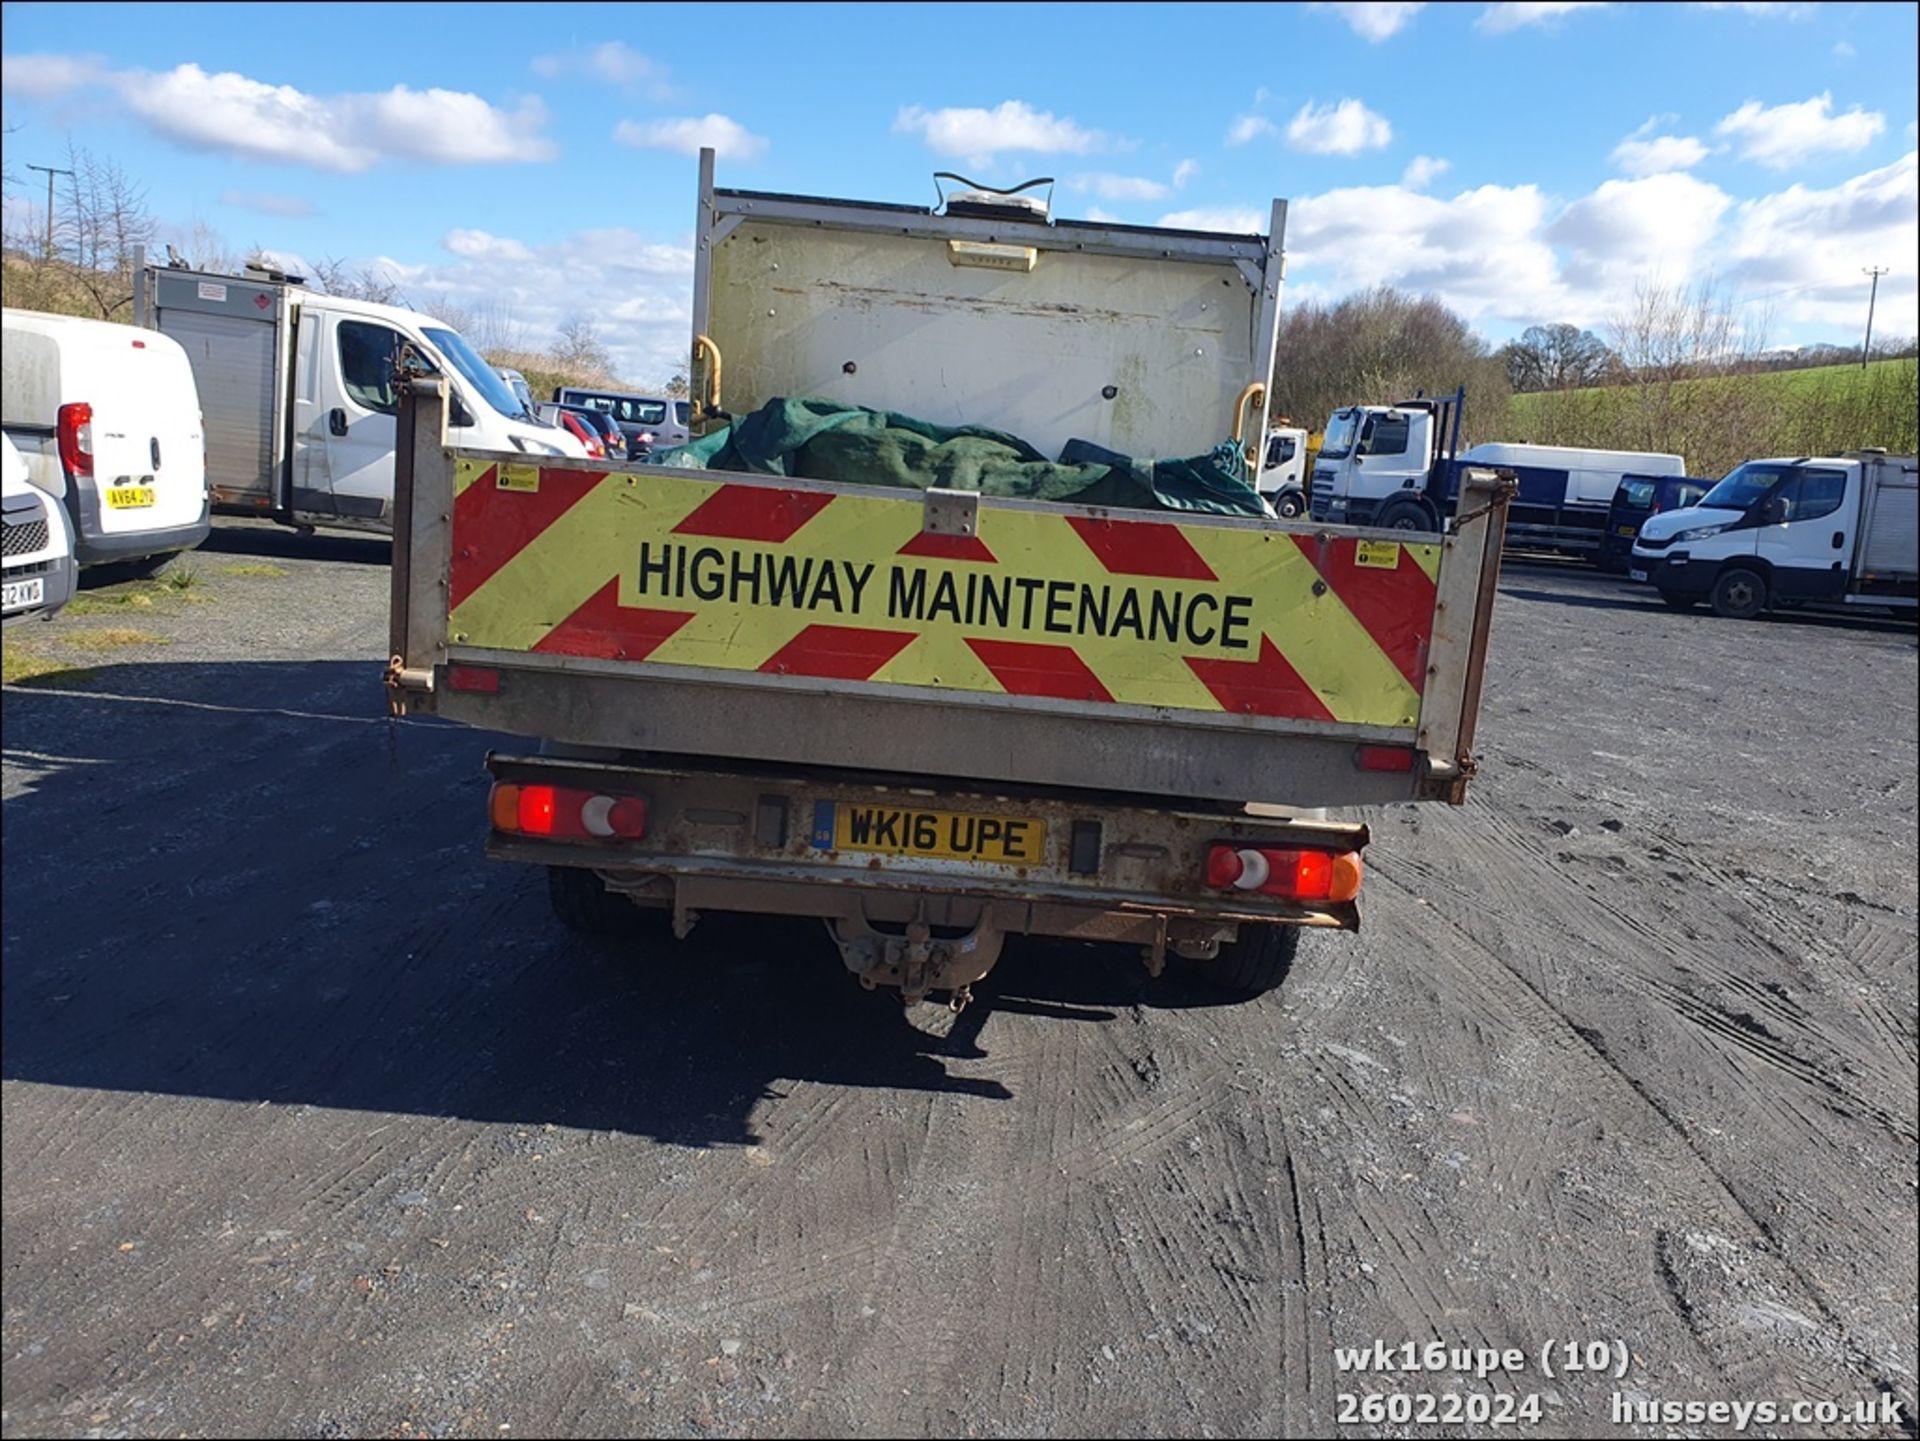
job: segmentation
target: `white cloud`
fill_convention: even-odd
[[[222,193],[221,204],[275,217],[295,219],[313,217],[317,212],[313,204],[306,199],[259,192],[246,192],[230,190]]]
[[[1330,3],[1315,5],[1314,9],[1325,9],[1337,13],[1357,35],[1371,42],[1378,43],[1391,37],[1407,25],[1417,13],[1426,7],[1424,3],[1412,3],[1408,0],[1359,0],[1359,3]]]
[[[1837,62],[1849,63],[1857,58],[1857,49],[1849,42],[1843,39],[1834,44],[1831,51],[1832,58]]]
[[[514,262],[527,262],[535,258],[529,248],[519,241],[497,237],[479,229],[456,229],[448,232],[441,240],[442,248],[455,255],[474,260],[496,259]]]
[[[1270,216],[1249,208],[1215,207],[1177,211],[1162,216],[1155,224],[1166,228],[1244,234],[1265,234]]]
[[[1358,100],[1347,98],[1331,105],[1307,104],[1297,113],[1286,129],[1289,146],[1298,151],[1314,154],[1355,155],[1365,150],[1384,147],[1392,141],[1392,131],[1389,123]]]
[[[1589,195],[1570,203],[1543,233],[1568,253],[1562,275],[1572,285],[1583,290],[1619,293],[1631,288],[1632,278],[1643,275],[1684,276],[1701,272],[1701,255],[1717,233],[1720,220],[1734,202],[1716,186],[1688,175],[1670,172],[1632,180],[1607,180]]]
[[[723,114],[709,114],[703,117],[678,117],[645,121],[623,120],[615,127],[612,138],[620,143],[637,148],[665,149],[693,155],[703,147],[712,147],[720,158],[752,159],[767,150],[768,141]]]
[[[1487,5],[1475,23],[1478,28],[1490,34],[1502,34],[1530,26],[1544,25],[1577,11],[1608,8],[1601,0],[1513,0],[1513,3],[1496,3]]]
[[[99,83],[106,73],[103,63],[98,56],[76,56],[28,53],[0,56],[0,90],[7,95],[32,100],[51,99],[75,89]]]
[[[192,148],[347,173],[361,172],[384,160],[407,159],[446,165],[549,160],[558,152],[539,132],[547,118],[538,98],[526,97],[514,111],[502,110],[473,94],[440,89],[414,90],[401,84],[386,92],[317,96],[288,85],[274,85],[231,72],[208,73],[193,63],[162,73],[125,71],[107,77],[127,108],[157,133]]]
[[[1089,206],[1085,214],[1085,219],[1094,223],[1107,224],[1124,223],[1122,217],[1099,206]]]
[[[1071,119],[1036,110],[1022,101],[1008,100],[993,108],[948,108],[930,111],[916,105],[899,110],[893,129],[900,133],[920,133],[928,147],[938,154],[983,163],[1003,152],[1088,154],[1106,149],[1108,140],[1101,132],[1084,129]]]
[[[1653,131],[1676,118],[1670,115],[1653,116],[1615,147],[1610,157],[1616,166],[1630,176],[1639,177],[1690,169],[1712,153],[1705,143],[1692,136],[1655,135]]]
[[[551,244],[529,244],[479,229],[455,229],[441,239],[449,256],[418,264],[385,257],[351,262],[392,275],[410,305],[428,314],[464,313],[479,320],[467,337],[482,346],[498,346],[503,340],[535,350],[555,343],[560,326],[591,304],[590,318],[620,377],[637,384],[653,384],[686,367],[691,324],[692,248],[686,244],[664,244],[622,227],[583,231]]]
[[[1293,200],[1288,217],[1289,282],[1296,294],[1335,296],[1381,284],[1434,294],[1471,320],[1581,319],[1570,313],[1553,248],[1544,234],[1550,206],[1537,186],[1484,186],[1444,199],[1418,193],[1402,186],[1346,187]]]
[[[1256,115],[1242,115],[1236,118],[1227,135],[1225,143],[1230,146],[1242,145],[1260,137],[1277,134],[1277,127],[1267,118]]]
[[[1418,155],[1408,164],[1402,175],[1400,184],[1409,190],[1420,191],[1425,189],[1435,180],[1451,168],[1448,159]]]
[[[1171,192],[1171,186],[1148,178],[1104,173],[1093,173],[1074,176],[1070,183],[1073,189],[1080,192],[1090,191],[1103,199],[1118,201],[1148,201],[1162,199]]]
[[[1183,188],[1187,182],[1200,168],[1197,162],[1191,159],[1183,159],[1175,168],[1172,178],[1172,184],[1177,189]]]
[[[1731,218],[1726,269],[1729,280],[1782,324],[1844,337],[1863,322],[1866,279],[1860,272],[1866,266],[1894,266],[1880,281],[1876,334],[1903,338],[1920,332],[1912,257],[1920,251],[1920,152],[1909,152],[1897,161],[1823,189],[1800,185],[1738,205]]]
[[[1810,17],[1818,7],[1816,3],[1797,3],[1793,0],[1733,0],[1696,0],[1696,8],[1711,10],[1737,10],[1752,16],[1802,20]]]
[[[1741,157],[1780,170],[1822,153],[1857,151],[1866,147],[1886,128],[1883,114],[1863,110],[1859,105],[1839,114],[1832,113],[1832,98],[1829,91],[1804,101],[1765,108],[1758,101],[1749,101],[1719,122],[1714,133],[1742,143]]]
[[[570,74],[582,74],[620,88],[628,94],[646,94],[656,99],[672,98],[673,88],[669,83],[667,67],[615,39],[575,52],[539,55],[531,61],[531,68],[543,77],[554,78]]]

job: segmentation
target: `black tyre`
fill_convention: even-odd
[[[630,935],[639,929],[640,914],[637,907],[626,897],[610,892],[594,871],[577,867],[549,866],[547,870],[550,905],[557,919],[570,930],[588,937],[609,938]]]
[[[1287,925],[1244,926],[1237,940],[1223,944],[1215,956],[1186,962],[1191,974],[1204,988],[1240,999],[1252,999],[1281,987],[1298,951],[1303,928]]]
[[[1284,519],[1292,519],[1300,516],[1306,511],[1306,502],[1304,496],[1297,491],[1287,490],[1274,497],[1272,504],[1277,514]]]
[[[1767,605],[1768,589],[1765,578],[1755,571],[1742,566],[1723,571],[1714,584],[1711,601],[1715,613],[1723,618],[1752,619]]]
[[[1436,527],[1432,517],[1425,508],[1416,502],[1395,500],[1385,505],[1373,523],[1378,528],[1429,533],[1436,533]]]
[[[1661,599],[1667,606],[1676,610],[1689,610],[1697,604],[1699,597],[1661,589],[1659,593]]]

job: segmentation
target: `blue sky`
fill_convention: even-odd
[[[685,355],[697,144],[717,143],[723,185],[929,203],[934,169],[957,169],[988,181],[1057,175],[1056,214],[1137,222],[1262,229],[1271,197],[1289,198],[1289,297],[1327,299],[1376,282],[1436,292],[1496,342],[1532,322],[1566,320],[1603,329],[1641,282],[1715,281],[1771,343],[1858,342],[1867,304],[1863,265],[1883,265],[1877,332],[1911,336],[1916,320],[1916,7],[1906,4],[1492,4],[860,6],[108,5],[4,5],[6,171],[8,233],[34,223],[45,195],[26,163],[59,164],[69,142],[116,161],[141,184],[169,239],[364,264],[391,271],[417,308],[457,308],[493,331],[542,345],[570,315],[588,317],[632,380],[663,377]]]

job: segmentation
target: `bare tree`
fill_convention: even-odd
[[[591,322],[581,316],[576,315],[568,318],[559,328],[559,341],[552,351],[552,360],[556,368],[575,373],[606,378],[611,377],[611,358],[605,346],[597,336]]]
[[[1742,455],[1768,424],[1769,392],[1761,386],[1731,384],[1732,378],[1751,373],[1765,349],[1765,317],[1748,321],[1709,278],[1690,285],[1670,285],[1645,279],[1607,326],[1626,373],[1630,401],[1622,418],[1631,448],[1699,456]]]
[[[406,301],[397,278],[390,273],[364,265],[356,266],[335,257],[326,257],[313,264],[309,282],[317,289],[330,295],[382,304],[405,305]]]

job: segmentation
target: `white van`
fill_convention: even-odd
[[[75,577],[71,532],[61,503],[29,482],[27,462],[11,440],[0,434],[0,515],[4,520],[4,568],[0,586],[0,613],[6,625],[32,618],[51,618],[72,595]]]
[[[451,445],[521,456],[585,458],[585,449],[571,435],[534,421],[512,389],[452,326],[409,309],[311,292],[299,277],[252,265],[243,277],[143,265],[136,269],[135,317],[184,345],[206,405],[210,480],[215,510],[273,518],[299,526],[326,525],[390,530],[396,442],[395,365],[402,359],[445,377],[450,391]]]
[[[166,336],[132,325],[11,309],[0,312],[0,423],[26,460],[31,482],[63,503],[72,524],[75,556],[81,566],[123,562],[150,567],[201,543],[209,534],[209,504],[200,401],[192,369],[182,347]]]

